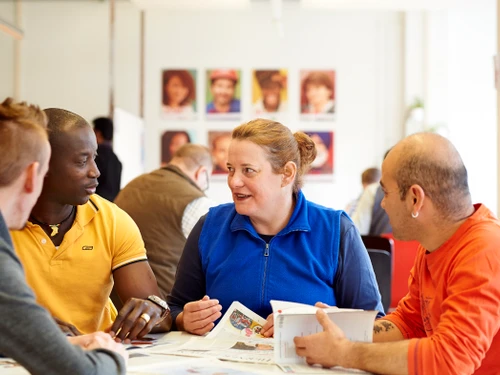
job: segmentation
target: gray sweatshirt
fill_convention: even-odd
[[[97,374],[101,375],[116,374],[125,374],[126,368],[123,358],[118,354],[104,349],[89,351],[84,351],[80,348],[70,344],[65,336],[53,320],[47,311],[36,303],[33,292],[26,283],[22,266],[14,251],[9,232],[3,217],[0,212],[0,353],[17,361],[32,374],[55,375],[61,374],[84,375]],[[76,297],[74,303],[79,303]]]

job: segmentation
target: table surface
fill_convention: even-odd
[[[204,375],[230,375],[253,374],[276,374],[295,373],[283,371],[278,365],[224,361],[209,357],[203,358],[181,356],[162,353],[164,347],[166,352],[169,349],[175,348],[185,343],[189,340],[203,340],[204,338],[183,332],[172,332],[165,334],[150,335],[157,339],[156,344],[148,347],[136,346],[128,348],[130,358],[127,367],[127,375],[151,375],[153,374],[186,375],[194,373]],[[344,369],[326,370],[312,367],[308,367],[307,373],[315,374],[324,373],[346,375],[366,373],[355,370]],[[0,360],[0,375],[24,375],[29,374],[24,368],[17,366],[11,367],[4,365]],[[299,372],[303,374],[307,372]]]

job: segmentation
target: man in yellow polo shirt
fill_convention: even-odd
[[[96,138],[90,125],[81,117],[71,112],[60,109],[47,109],[49,139],[53,151],[42,192],[31,213],[28,224],[23,230],[12,232],[13,241],[25,269],[28,283],[33,289],[39,303],[48,309],[55,319],[84,333],[109,329],[120,340],[141,337],[152,330],[165,331],[170,330],[171,322],[168,306],[158,297],[160,293],[155,278],[147,261],[145,248],[138,228],[129,216],[115,205],[95,194],[99,172],[94,160],[97,152]],[[114,321],[109,297],[113,284],[121,300],[125,303]]]

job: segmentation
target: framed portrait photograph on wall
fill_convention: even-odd
[[[300,75],[300,120],[334,120],[336,111],[335,80],[335,70],[301,70]]]
[[[241,80],[241,71],[236,69],[213,69],[206,72],[206,85],[207,89],[206,96],[206,118],[209,120],[238,120],[241,116],[241,90],[240,86]]]
[[[162,71],[162,117],[166,119],[185,120],[191,120],[196,119],[197,115],[196,84],[196,70],[192,69],[168,69]]]
[[[227,167],[227,163],[229,144],[230,144],[232,131],[224,130],[219,130],[215,131],[208,131],[208,147],[210,148],[214,165],[213,171],[213,175],[227,175],[228,172]]]
[[[162,133],[161,138],[161,167],[166,166],[170,161],[174,155],[177,150],[182,146],[187,143],[193,143],[195,140],[193,134],[193,132],[189,132],[185,130],[167,130]]]
[[[252,113],[254,117],[258,117],[274,119],[282,115],[287,113],[288,92],[287,87],[288,74],[286,69],[275,69],[273,70],[254,70],[252,73]]]
[[[332,175],[334,172],[334,135],[333,131],[304,131],[315,143],[317,154],[315,160],[311,163],[311,167],[308,173],[310,175]]]

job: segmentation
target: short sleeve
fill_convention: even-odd
[[[135,262],[147,260],[145,245],[138,227],[129,215],[114,204],[115,220],[113,231],[114,237],[112,252],[113,250],[112,270],[114,271],[119,268]]]

